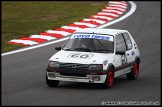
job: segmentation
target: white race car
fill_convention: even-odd
[[[137,45],[131,35],[127,30],[109,29],[89,28],[85,28],[87,29],[79,30],[72,34],[62,47],[58,47],[54,48],[59,51],[50,58],[48,64],[46,71],[46,81],[47,85],[51,87],[55,87],[58,86],[59,82],[62,81],[80,82],[91,83],[100,83],[103,87],[107,88],[111,88],[114,82],[114,78],[120,76],[126,73],[127,79],[133,80],[137,79],[139,72],[139,67],[140,59],[139,50]]]

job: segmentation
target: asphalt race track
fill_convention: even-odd
[[[55,53],[56,53],[55,46],[61,46],[65,41],[52,45],[44,46],[45,47],[30,50],[0,57],[2,58],[1,85],[1,99],[2,105],[101,105],[101,103],[106,102],[108,105],[108,101],[138,101],[136,102],[147,101],[158,102],[161,104],[160,99],[161,101],[161,78],[160,74],[161,70],[161,55],[160,46],[161,34],[160,30],[161,24],[161,13],[160,9],[161,3],[157,1],[153,2],[143,1],[141,2],[135,2],[137,6],[137,10],[129,17],[124,20],[113,25],[109,26],[109,28],[126,29],[131,33],[137,43],[140,50],[141,60],[140,67],[140,71],[139,78],[133,81],[126,79],[126,76],[122,76],[115,79],[114,86],[110,89],[101,89],[98,85],[94,84],[79,83],[65,82],[61,82],[57,88],[52,88],[47,86],[45,80],[45,75],[47,63],[48,59]]]

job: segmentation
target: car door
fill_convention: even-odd
[[[133,49],[132,40],[131,42],[130,35],[128,33],[124,33],[121,35],[123,35],[126,45],[126,51],[127,63],[128,67],[130,65],[131,65],[131,62],[132,64],[135,58],[135,53]],[[128,65],[128,64],[129,64],[129,65]]]
[[[128,49],[127,50],[127,46],[123,35],[122,33],[117,35],[116,36],[116,45],[115,43],[116,47],[115,52],[116,50],[115,54],[116,52],[115,57],[116,61],[116,66],[115,77],[116,77],[129,72],[130,70],[130,68],[126,66],[128,65],[130,60],[128,59],[130,59],[129,56],[130,53]],[[124,54],[118,54],[117,52],[124,52]]]

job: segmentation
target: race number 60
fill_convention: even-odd
[[[68,58],[78,58],[85,59],[89,59],[94,55],[90,54],[80,54],[70,53],[72,54],[68,55]]]

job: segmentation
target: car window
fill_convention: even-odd
[[[128,33],[125,33],[123,34],[127,47],[128,50],[132,49],[132,43],[130,37]]]
[[[86,34],[82,33],[81,34],[79,33],[75,33],[77,34],[73,34],[68,40],[65,44],[63,48],[63,50],[72,51],[83,51],[88,52],[86,51],[97,52],[101,53],[106,52],[113,53],[114,51],[114,40],[113,36],[105,34],[97,34],[91,33],[93,34],[89,33],[90,34],[84,33]]]
[[[94,39],[94,43],[96,47],[97,51],[99,49],[105,49],[106,48],[108,50],[112,50],[113,53],[114,45],[113,47],[113,42],[112,42],[101,40]]]
[[[123,34],[120,34],[116,36],[116,51],[126,51],[126,47],[124,39],[122,35]]]

